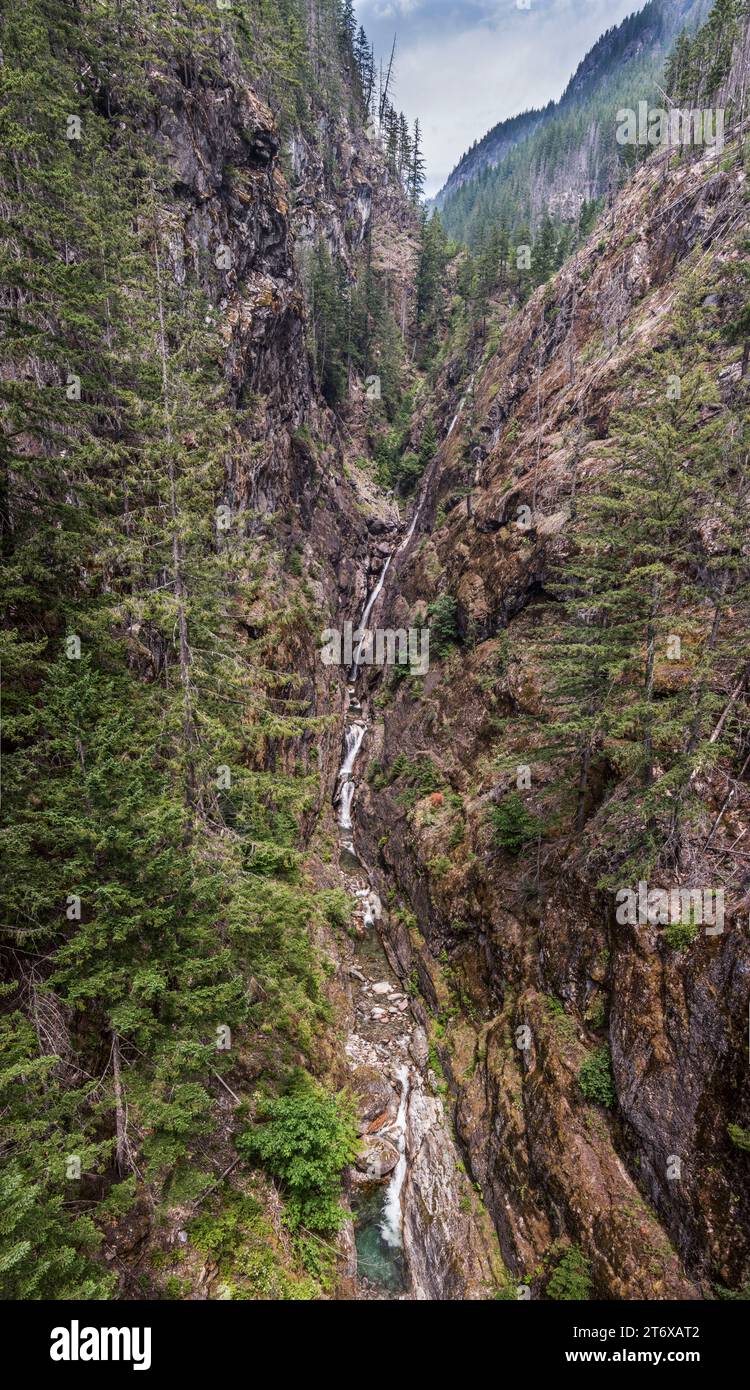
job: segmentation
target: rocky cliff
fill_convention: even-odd
[[[533,1285],[551,1250],[570,1240],[590,1259],[597,1293],[606,1298],[695,1298],[716,1284],[737,1287],[748,1277],[747,1157],[729,1139],[726,1123],[747,1110],[747,870],[732,854],[747,831],[748,787],[733,780],[743,760],[704,765],[700,771],[701,812],[683,831],[678,859],[656,881],[727,885],[724,933],[701,935],[689,951],[672,949],[658,927],[619,925],[613,895],[598,886],[608,862],[599,837],[607,805],[624,791],[611,764],[602,766],[580,834],[566,828],[527,842],[519,858],[493,844],[487,813],[515,784],[516,764],[526,765],[528,803],[539,812],[553,798],[554,768],[543,754],[534,760],[535,718],[546,709],[540,670],[540,629],[555,642],[555,584],[558,556],[570,545],[578,505],[613,465],[613,424],[632,375],[680,339],[677,324],[686,293],[718,328],[731,308],[728,292],[746,219],[746,170],[734,147],[722,160],[712,153],[668,170],[656,159],[632,180],[608,218],[547,288],[536,293],[474,376],[463,411],[427,479],[424,518],[398,565],[380,621],[396,626],[416,625],[440,593],[456,598],[457,644],[420,680],[381,687],[369,782],[359,809],[364,849],[384,895],[389,889],[415,915],[407,929],[399,911],[386,928],[404,978],[418,978],[424,1013],[448,1081],[459,1140],[499,1232],[504,1258],[520,1282]],[[746,388],[739,357],[714,331],[709,366],[719,409],[740,411]],[[604,1040],[610,1044],[616,1102],[610,1110],[587,1103],[577,1080],[583,1059]],[[717,711],[731,700],[742,658],[715,674]],[[430,763],[430,778],[417,775],[419,761]]]

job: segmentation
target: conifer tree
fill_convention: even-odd
[[[411,157],[408,186],[409,197],[414,208],[420,203],[424,189],[426,164],[422,153],[421,142],[421,131],[418,118],[414,123],[412,140]]]

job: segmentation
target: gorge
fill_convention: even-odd
[[[750,21],[740,0],[698,6],[667,0],[611,31],[584,61],[563,102],[482,140],[448,181],[445,227],[424,205],[421,147],[346,0],[243,0],[217,7],[194,0],[30,0],[2,16],[2,587],[2,850],[6,867],[0,945],[0,1294],[15,1301],[737,1301],[750,1290],[749,863],[750,489],[748,470],[750,234]],[[651,98],[655,74],[687,105],[724,112],[724,143],[620,150],[616,110]],[[428,635],[372,656],[361,633]],[[675,913],[617,913],[652,892]]]

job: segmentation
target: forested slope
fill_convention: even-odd
[[[327,370],[303,248],[331,247],[354,294],[372,223],[412,225],[404,185],[363,131],[368,116],[355,57],[351,7],[321,1],[310,33],[303,4],[245,5],[230,13],[205,3],[34,1],[5,11],[2,24],[2,504],[3,852],[5,883],[2,925],[3,1291],[8,1298],[194,1292],[200,1267],[220,1236],[200,1230],[184,1271],[176,1232],[206,1213],[201,1197],[238,1158],[234,1144],[263,1098],[289,1086],[320,1137],[324,1165],[286,1195],[290,1246],[273,1189],[241,1185],[227,1196],[227,1229],[246,1231],[245,1296],[311,1296],[335,1272],[320,1240],[339,1228],[339,1172],[354,1149],[348,1106],[334,1096],[345,1075],[333,1036],[331,923],[342,915],[340,893],[309,878],[302,858],[328,794],[339,742],[339,678],[317,660],[317,634],[355,582],[367,531],[344,471],[340,431],[324,400]],[[391,320],[371,312],[361,366]],[[384,293],[375,267],[369,293]]]
[[[493,223],[501,220],[512,234],[525,227],[535,234],[545,215],[564,222],[574,220],[581,199],[592,202],[609,195],[628,177],[643,150],[617,145],[615,112],[621,107],[637,108],[638,100],[663,105],[664,63],[681,31],[690,33],[711,8],[706,0],[649,0],[648,4],[603,34],[579,65],[558,102],[550,102],[541,112],[523,113],[499,124],[461,158],[436,200],[449,234],[476,247],[489,232]],[[729,56],[725,51],[728,34],[727,12],[733,8],[733,0],[713,6],[710,31],[704,33],[705,53],[710,63]]]

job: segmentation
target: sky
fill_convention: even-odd
[[[600,34],[640,8],[646,0],[519,0],[529,8],[520,8],[516,0],[355,0],[358,19],[375,45],[376,57],[388,57],[394,33],[397,37],[395,103],[412,122],[417,116],[423,129],[427,172],[426,195],[435,195],[464,151],[500,120],[559,97],[580,60]]]

